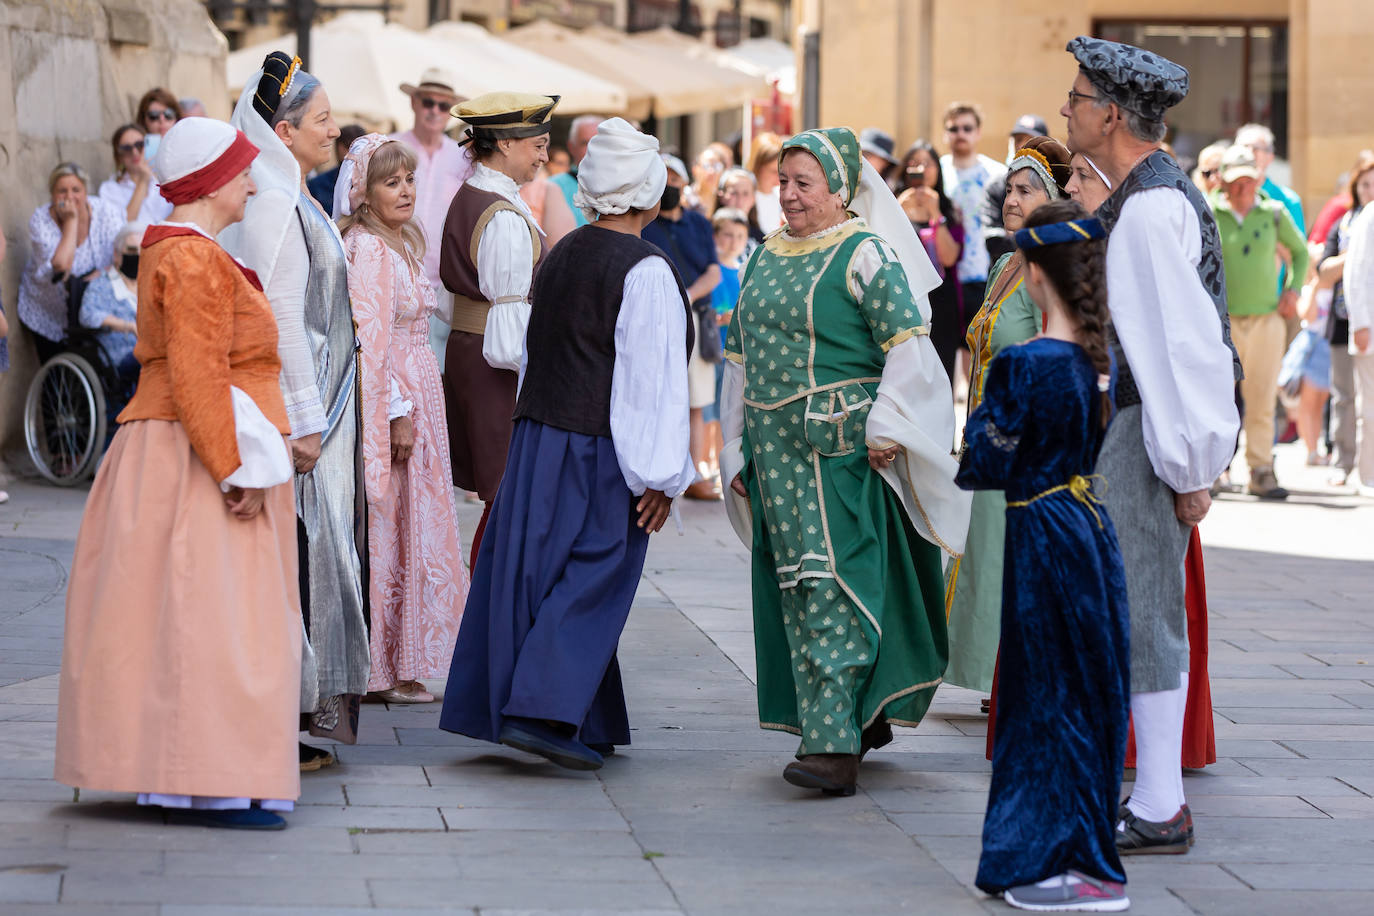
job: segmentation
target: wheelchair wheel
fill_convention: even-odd
[[[51,359],[40,368],[28,391],[24,413],[26,445],[31,458],[44,478],[60,486],[71,486],[89,478],[101,456],[106,434],[106,402],[97,371],[85,358],[73,353],[61,353]]]

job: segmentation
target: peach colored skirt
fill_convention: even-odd
[[[289,483],[270,489],[263,512],[245,523],[229,514],[217,483],[198,459],[180,422],[142,419],[120,427],[92,487],[77,541],[68,591],[59,701],[55,779],[87,789],[183,795],[288,799],[299,797],[297,741],[302,627],[300,615],[294,504]]]

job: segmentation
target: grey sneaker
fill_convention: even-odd
[[[1075,870],[1036,883],[1008,889],[1003,894],[1004,901],[1014,908],[1035,911],[1119,912],[1129,909],[1130,903],[1123,884],[1094,878]]]

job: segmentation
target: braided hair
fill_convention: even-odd
[[[1089,357],[1100,378],[1110,377],[1111,362],[1106,333],[1109,318],[1105,272],[1106,239],[1094,239],[1033,247],[1023,250],[1027,261],[1041,269],[1059,294],[1068,315],[1078,326],[1077,341]],[[1090,215],[1077,201],[1067,199],[1049,202],[1037,208],[1026,219],[1024,229],[1031,229],[1049,224],[1088,219]],[[1105,428],[1111,416],[1111,402],[1108,390],[1101,390],[1101,424]]]

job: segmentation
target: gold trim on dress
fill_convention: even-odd
[[[861,377],[848,379],[806,389],[775,402],[762,402],[744,398],[745,405],[762,410],[773,410],[787,405],[803,397],[854,384],[881,383],[881,377]]]
[[[474,266],[478,263],[478,255],[481,238],[487,226],[498,212],[509,211],[519,216],[526,224],[531,236],[532,248],[532,267],[538,263],[541,246],[538,228],[520,209],[504,198],[489,205],[476,222],[470,241],[470,253],[471,261]]]
[[[922,325],[914,328],[910,328],[902,331],[887,340],[887,341],[880,345],[880,349],[885,353],[912,338],[920,336],[927,336],[931,333],[928,326]]]

